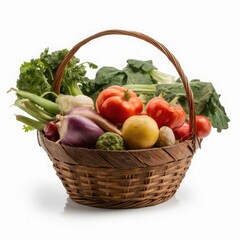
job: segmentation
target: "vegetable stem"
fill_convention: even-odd
[[[50,121],[54,120],[54,116],[51,115],[36,105],[32,103],[29,99],[20,99],[15,101],[15,106],[19,107],[21,109],[33,117],[40,121],[44,123],[46,123]]]
[[[149,74],[157,81],[159,82],[157,83],[167,84],[171,84],[175,83],[175,76],[170,75],[159,71],[160,70],[154,69],[152,69]]]
[[[22,115],[16,115],[16,120],[21,122],[31,127],[40,131],[42,131],[44,129],[45,125],[44,123],[37,121]]]
[[[141,93],[145,93],[156,94],[156,91],[157,89],[155,84],[149,84],[151,85],[145,84],[126,84],[128,85],[123,85],[123,87],[130,89],[137,94]]]
[[[127,89],[126,91],[124,91],[123,99],[127,101],[131,98],[131,95]]]
[[[62,111],[61,110],[59,106],[59,105],[51,101],[41,97],[35,94],[20,90],[13,88],[12,87],[9,91],[13,90],[14,91],[22,97],[25,98],[29,99],[32,102],[42,107],[43,108],[48,112],[54,114],[58,114]]]
[[[82,91],[80,89],[77,84],[78,83],[73,83],[73,84],[69,86],[69,89],[70,95],[75,96],[79,95],[83,95]]]
[[[170,105],[174,106],[175,105],[177,104],[179,97],[177,95],[170,103]]]
[[[47,95],[50,94],[54,96],[56,99],[58,96],[55,92],[49,91],[44,93],[40,96],[43,98]]]

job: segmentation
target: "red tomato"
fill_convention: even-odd
[[[190,129],[189,122],[185,122],[182,126],[174,129],[173,130],[176,140],[183,141],[188,140],[190,137]]]
[[[197,137],[202,138],[206,137],[210,134],[212,125],[211,124],[211,123],[207,117],[203,116],[196,116],[196,125]]]
[[[147,114],[154,119],[157,123],[159,128],[163,126],[167,126],[171,128],[172,129],[182,126],[183,124],[186,120],[186,114],[184,110],[181,105],[173,105],[165,100],[161,97],[155,97],[150,100],[147,104],[146,109]]]
[[[112,86],[103,90],[98,96],[96,100],[96,107],[98,112],[104,117],[114,124],[118,125],[119,124],[123,124],[125,120],[131,116],[136,115],[141,113],[143,109],[143,104],[142,102],[132,90],[119,86]]]
[[[210,134],[211,130],[211,123],[207,117],[198,115],[200,116],[196,116],[196,134],[198,138],[204,138],[208,136]],[[190,137],[190,129],[189,122],[185,122],[181,127],[173,129],[173,130],[176,140],[184,141],[189,139]]]

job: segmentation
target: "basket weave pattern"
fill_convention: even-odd
[[[78,203],[97,207],[112,208],[124,208],[141,207],[159,204],[167,200],[173,196],[179,187],[190,165],[193,154],[192,146],[190,140],[177,145],[177,152],[175,144],[174,146],[139,151],[135,150],[127,151],[119,151],[113,152],[90,149],[77,148],[54,143],[45,138],[40,132],[38,136],[40,144],[48,154],[53,163],[57,175],[61,180],[71,199]]]
[[[132,170],[112,169],[107,171],[103,169],[82,167],[78,168],[74,166],[71,168],[65,164],[60,162],[54,161],[54,167],[58,175],[66,189],[71,199],[79,203],[99,207],[113,208],[115,207],[119,208],[140,207],[148,205],[155,205],[165,201],[174,195],[180,184],[190,164],[190,159],[184,159],[176,164],[170,163],[168,165],[162,166],[144,168],[140,168]]]
[[[195,113],[192,92],[189,86],[188,81],[177,59],[171,54],[167,48],[150,37],[137,32],[118,30],[108,30],[88,37],[74,46],[66,56],[58,68],[53,85],[53,90],[58,94],[60,90],[61,82],[65,67],[74,54],[85,44],[94,39],[105,35],[116,34],[127,35],[141,39],[153,45],[165,54],[175,67],[183,83],[185,89],[189,107],[189,113],[190,127],[192,135],[190,140],[167,147],[136,150],[108,151],[93,149],[88,149],[68,146],[53,142],[45,138],[42,133],[38,132],[38,137],[39,143],[47,153],[52,163],[57,175],[62,182],[72,200],[78,203],[95,207],[110,208],[132,208],[149,206],[161,203],[171,198],[175,193],[179,187],[191,163],[191,160],[196,150],[199,146],[199,142],[196,136]]]

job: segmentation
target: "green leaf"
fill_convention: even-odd
[[[113,67],[103,67],[99,69],[96,74],[95,83],[98,85],[117,85],[121,85],[125,84],[125,80],[126,76],[124,72]]]
[[[151,76],[149,74],[142,71],[133,71],[133,69],[127,67],[123,70],[126,75],[127,75],[127,79],[126,84],[153,84],[153,80]]]
[[[206,82],[202,82],[199,80],[193,80],[189,83],[192,90],[194,98],[195,109],[196,115],[203,115],[209,118],[211,122],[213,127],[217,129],[218,132],[220,132],[224,129],[228,129],[228,122],[230,121],[224,108],[221,104],[220,99],[220,95],[216,91],[212,83]],[[166,100],[170,102],[174,97],[179,96],[179,103],[183,106],[184,110],[188,113],[188,106],[185,91],[182,83],[178,82],[174,84],[161,84],[157,85],[157,95],[163,93]]]
[[[143,72],[148,73],[152,70],[155,69],[157,69],[153,64],[151,60],[145,61],[133,59],[129,59],[128,61],[127,59],[128,67],[129,67],[133,69],[134,70],[142,70]]]
[[[22,129],[26,132],[32,131],[36,129],[32,127],[27,125],[23,125],[23,128]]]
[[[86,62],[90,68],[95,69],[99,68],[98,67],[97,65],[91,62]]]
[[[51,90],[51,86],[48,82],[48,80],[44,74],[44,73],[46,69],[43,63],[38,59],[34,60],[33,58],[30,62],[24,62],[20,67],[20,73],[19,78],[17,81],[17,88],[24,91],[30,92],[35,94],[40,95],[43,93]]]

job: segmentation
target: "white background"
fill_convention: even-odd
[[[0,12],[0,105],[1,109],[0,140],[0,217],[1,221],[0,236],[1,240],[78,239],[182,239],[187,240],[240,239],[240,203],[240,168],[239,147],[240,125],[239,102],[240,6],[238,0],[160,1],[129,1],[72,1],[68,0],[48,1],[7,0],[1,1]],[[151,36],[166,45],[179,60],[189,79],[197,78],[213,83],[231,120],[229,129],[219,133],[214,132],[203,142],[202,147],[195,155],[191,166],[176,195],[166,203],[152,207],[130,210],[108,210],[92,208],[75,204],[69,199],[46,154],[38,145],[35,132],[26,134],[21,130],[22,125],[15,120],[14,115],[18,110],[11,106],[15,98],[13,93],[6,93],[9,88],[14,86],[19,73],[19,67],[22,62],[38,56],[45,47],[49,47],[51,51],[71,47],[84,38],[99,31],[114,28],[139,31]],[[114,37],[110,36],[92,42],[78,52],[78,58],[95,62],[98,66],[108,65],[124,67],[128,58],[152,59],[159,69],[175,74],[174,70],[168,62],[157,50],[140,40],[120,36]]]

